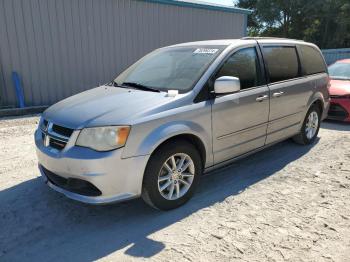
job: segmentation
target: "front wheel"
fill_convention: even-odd
[[[160,147],[151,157],[146,169],[143,182],[142,197],[147,204],[157,209],[166,210],[177,208],[185,203],[191,198],[198,183],[202,170],[202,164],[200,155],[194,146],[186,141],[179,141],[167,143]]]
[[[319,131],[321,119],[321,113],[319,108],[315,105],[313,105],[309,110],[303,123],[303,125],[301,131],[298,135],[293,138],[294,141],[299,144],[306,145],[313,143],[315,140]]]

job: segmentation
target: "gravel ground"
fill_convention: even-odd
[[[350,125],[325,122],[315,145],[305,147],[286,141],[272,147],[204,177],[194,198],[184,207],[168,212],[155,211],[138,200],[107,206],[90,206],[70,200],[48,188],[39,177],[34,149],[33,136],[38,117],[0,119],[0,261],[89,261],[93,260],[116,261],[142,260],[150,258],[156,261],[234,261],[238,260],[253,261],[350,261]]]

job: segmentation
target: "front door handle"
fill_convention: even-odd
[[[273,97],[279,97],[283,95],[285,93],[281,91],[282,92],[279,92],[273,93]]]
[[[258,102],[261,102],[268,99],[270,97],[267,95],[263,95],[256,98],[257,103]]]

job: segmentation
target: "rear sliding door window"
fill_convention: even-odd
[[[263,48],[265,61],[267,64],[270,82],[271,83],[288,80],[299,77],[299,65],[297,53],[295,47],[283,46],[265,46]]]
[[[306,75],[310,75],[320,73],[327,72],[326,66],[324,60],[319,51],[314,48],[310,46],[301,45],[300,47],[301,53],[301,59],[303,67],[303,74]]]

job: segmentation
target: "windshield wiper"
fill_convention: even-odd
[[[123,87],[119,84],[114,80],[113,80],[107,85],[117,87]]]
[[[125,82],[120,86],[125,87],[130,87],[136,89],[142,90],[145,91],[160,92],[160,90],[138,83],[134,82]]]

